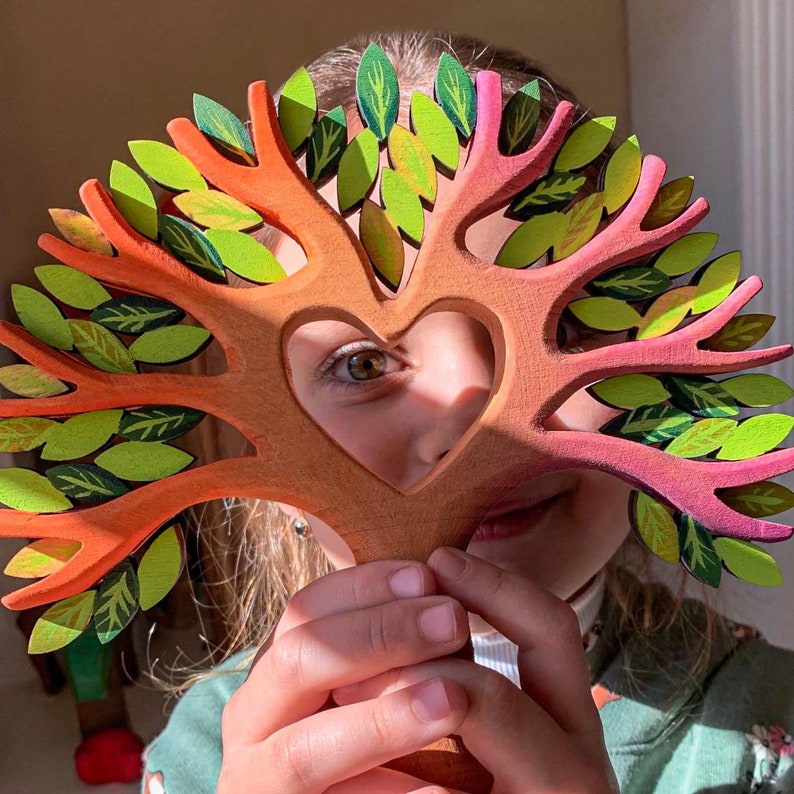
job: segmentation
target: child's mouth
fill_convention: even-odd
[[[543,520],[567,491],[561,491],[529,506],[513,509],[498,515],[486,517],[480,524],[471,539],[472,542],[500,540],[517,536],[531,529]]]

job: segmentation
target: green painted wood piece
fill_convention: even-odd
[[[46,472],[47,479],[61,492],[72,499],[91,502],[101,502],[116,498],[128,492],[130,488],[119,479],[100,467],[93,464],[81,463],[71,463],[51,467]]]
[[[213,282],[223,282],[227,278],[221,256],[205,234],[197,227],[183,219],[166,214],[161,214],[158,219],[160,232],[164,247],[196,273]]]
[[[193,456],[183,450],[158,442],[150,442],[128,441],[111,447],[97,456],[95,463],[120,479],[135,482],[146,482],[159,480],[180,472],[193,462]]]
[[[653,267],[639,266],[632,266],[609,272],[591,282],[591,286],[608,297],[626,301],[647,300],[666,292],[671,286],[671,281],[669,276]]]
[[[540,115],[540,86],[538,80],[533,80],[520,88],[508,101],[503,111],[498,142],[500,152],[504,155],[511,156],[523,153],[529,149],[537,127]]]
[[[29,639],[28,653],[35,654],[52,652],[64,647],[73,641],[85,631],[92,617],[96,594],[95,589],[74,595],[56,603],[45,612],[36,623]]]
[[[706,528],[690,516],[682,513],[678,519],[679,541],[681,552],[681,559],[687,568],[697,579],[714,588],[719,586],[722,574],[721,560],[714,547],[711,535]]]
[[[440,58],[435,78],[435,93],[439,104],[448,118],[454,125],[464,139],[468,139],[472,134],[476,122],[477,110],[477,100],[475,88],[470,77],[459,61],[448,53],[443,53]]]
[[[380,142],[388,137],[397,118],[400,98],[398,81],[393,65],[382,49],[372,42],[362,55],[356,75],[356,93],[359,112],[366,125]]]
[[[416,194],[430,202],[435,201],[437,190],[437,177],[435,165],[431,155],[419,138],[401,125],[395,125],[392,129],[388,141],[388,150],[392,167],[401,175]]]
[[[74,460],[88,455],[103,446],[117,433],[122,413],[121,409],[111,409],[88,412],[71,417],[62,423],[55,425],[48,433],[45,446],[41,454],[41,460],[55,461]]]
[[[35,337],[49,346],[63,350],[69,350],[73,348],[73,342],[70,330],[65,318],[60,310],[47,296],[35,289],[19,284],[11,285],[12,302],[18,317],[23,326]]]
[[[114,655],[112,649],[100,643],[95,631],[86,630],[61,650],[60,655],[67,673],[72,695],[76,703],[98,705],[95,701],[102,701],[109,697],[111,668]]]
[[[119,434],[130,440],[137,441],[168,441],[182,436],[194,428],[205,416],[204,412],[179,406],[143,406],[125,411],[120,422]]]
[[[226,229],[244,231],[251,229],[261,224],[262,218],[258,213],[238,200],[218,190],[210,189],[198,191],[190,191],[179,195],[174,198],[174,203],[185,216],[201,226],[218,229]]]
[[[309,139],[306,154],[306,172],[308,177],[315,185],[320,184],[335,174],[347,145],[347,125],[344,110],[341,106],[337,106],[323,116],[314,126]]]
[[[688,376],[664,375],[662,380],[667,389],[671,392],[671,400],[690,413],[705,417],[724,417],[737,415],[739,410],[733,397],[717,382],[702,376]]]
[[[555,259],[562,259],[569,256],[577,251],[594,236],[598,228],[603,212],[603,195],[599,193],[593,193],[575,204],[565,214],[567,221],[565,234],[561,238],[559,243],[555,248]]]
[[[657,378],[646,374],[627,374],[606,379],[589,387],[588,391],[601,401],[610,406],[621,408],[632,409],[647,405],[655,405],[663,402],[670,397],[670,393]]]
[[[393,290],[397,289],[403,274],[405,253],[402,238],[396,226],[385,211],[372,201],[365,199],[360,216],[360,239],[376,271]]]
[[[104,576],[98,590],[94,610],[94,625],[97,636],[102,644],[107,644],[129,625],[137,610],[140,590],[135,569],[129,561],[124,561],[115,567]]]
[[[421,242],[424,231],[424,212],[420,199],[401,174],[389,168],[382,168],[381,173],[381,199],[387,213],[395,225],[403,231],[408,237],[417,242]]]
[[[735,576],[744,581],[757,585],[767,587],[781,586],[784,582],[782,574],[777,564],[771,555],[760,547],[753,543],[737,539],[719,537],[714,539],[713,544],[726,569]]]
[[[133,334],[137,335],[145,331],[178,323],[185,317],[185,312],[177,306],[166,301],[146,296],[126,295],[106,302],[96,307],[91,313],[91,319],[116,333]]]
[[[194,118],[199,129],[214,141],[222,148],[242,158],[251,166],[255,163],[255,154],[253,144],[249,133],[242,121],[233,113],[221,104],[205,96],[195,93],[193,97],[193,104]]]
[[[139,602],[142,609],[149,609],[161,601],[171,590],[179,578],[184,564],[185,556],[184,543],[181,534],[174,525],[162,531],[145,552],[138,567]]]
[[[584,167],[594,160],[605,150],[611,139],[616,125],[616,116],[594,118],[586,121],[575,128],[568,136],[557,156],[553,167],[553,171],[573,171]]]
[[[174,325],[145,332],[132,343],[129,349],[130,355],[137,361],[152,364],[170,364],[180,362],[188,359],[200,352],[209,340],[211,336],[208,330],[200,327],[184,325]]]
[[[681,434],[691,426],[694,420],[690,414],[673,406],[665,405],[642,406],[615,418],[599,429],[601,433],[629,438],[644,444],[654,444],[669,441]]]
[[[662,186],[653,201],[641,224],[642,230],[649,230],[659,228],[669,223],[678,217],[688,204],[694,188],[694,178],[690,176],[685,176],[672,181]]]
[[[762,518],[781,513],[794,507],[794,493],[784,485],[769,480],[720,490],[716,493],[722,501],[737,512],[754,517]]]
[[[12,467],[0,470],[0,503],[14,509],[34,513],[56,513],[71,509],[73,504],[49,482],[47,478],[35,472],[25,469]]]
[[[751,407],[769,407],[786,401],[794,395],[794,389],[779,378],[765,373],[749,373],[726,379],[720,382],[720,386],[743,405]]]
[[[523,268],[536,263],[551,249],[557,245],[567,230],[567,218],[557,211],[551,213],[535,216],[521,224],[509,237],[496,258],[496,264],[503,267],[514,268]]]
[[[613,332],[627,330],[638,325],[641,318],[637,310],[622,301],[606,297],[588,297],[572,301],[568,307],[571,312],[576,318],[589,327],[598,330]]]
[[[768,332],[775,320],[774,315],[754,314],[747,314],[734,317],[718,332],[704,341],[704,348],[711,350],[728,352],[735,351],[742,351],[751,347],[763,338]]]
[[[526,220],[535,215],[561,210],[574,199],[586,182],[586,177],[566,171],[556,171],[537,181],[516,196],[511,203],[509,211],[512,215],[522,220]]]
[[[794,417],[778,413],[771,413],[763,415],[753,416],[741,422],[722,447],[716,458],[722,460],[743,460],[756,457],[776,448],[781,442],[785,440],[794,425]]]
[[[13,453],[30,451],[40,446],[46,441],[48,433],[57,423],[50,419],[39,417],[13,417],[0,420],[0,452]]]
[[[272,283],[286,278],[286,272],[271,251],[252,236],[244,233],[232,230],[208,229],[205,235],[215,249],[226,267],[240,277],[258,284]]]
[[[282,90],[278,103],[279,124],[286,143],[291,152],[295,152],[304,142],[311,131],[317,111],[317,102],[316,91],[310,75],[305,67],[300,67],[287,81]]]
[[[339,162],[337,177],[337,198],[340,212],[346,212],[358,205],[367,195],[374,184],[377,176],[379,165],[379,143],[373,132],[368,128],[360,132],[349,144],[344,151]]]
[[[81,546],[80,542],[76,541],[46,538],[34,541],[17,552],[4,569],[4,573],[9,576],[28,579],[45,577],[62,569],[70,559],[74,556]]]
[[[158,232],[158,212],[157,203],[151,190],[143,177],[136,171],[121,161],[114,160],[111,165],[109,181],[111,194],[115,205],[132,228],[149,238],[156,240]]]
[[[632,135],[618,147],[608,160],[604,176],[604,204],[608,214],[612,214],[625,205],[634,193],[640,178],[642,159],[640,147],[636,135]]]
[[[738,281],[741,265],[741,252],[735,251],[724,255],[715,260],[704,269],[697,282],[696,291],[693,306],[693,313],[700,314],[708,311],[719,305],[732,291]]]
[[[73,339],[78,350],[85,359],[94,366],[103,371],[120,374],[134,374],[138,372],[131,354],[120,340],[111,332],[96,322],[85,320],[68,320]]]
[[[66,241],[77,248],[89,252],[109,256],[114,255],[114,250],[107,237],[93,219],[75,210],[58,208],[50,208],[49,213],[56,228]]]
[[[653,262],[654,267],[671,277],[682,275],[702,265],[710,256],[718,240],[718,233],[697,232],[685,235],[663,249]]]
[[[737,420],[722,417],[707,418],[697,422],[673,440],[665,449],[667,453],[679,457],[691,459],[708,455],[719,449],[737,426]]]
[[[67,392],[69,388],[65,383],[31,365],[21,364],[0,367],[0,384],[9,391],[19,396],[32,398],[53,396]]]
[[[107,291],[98,281],[84,273],[66,265],[51,264],[34,267],[37,278],[45,289],[58,300],[71,307],[90,311],[102,302],[109,300],[111,296]]]
[[[656,556],[670,563],[677,563],[679,559],[679,542],[677,525],[669,511],[661,504],[652,497],[643,492],[633,491],[630,497],[629,508],[632,525],[646,547]]]
[[[207,183],[192,162],[173,147],[159,141],[145,140],[137,140],[128,142],[129,150],[138,165],[154,182],[171,191],[202,191],[207,189]]]
[[[664,335],[677,328],[691,311],[695,291],[690,287],[673,288],[658,296],[645,311],[640,322],[637,327],[636,337],[638,340],[655,338]]]
[[[410,110],[411,127],[434,159],[438,162],[440,166],[450,172],[454,172],[458,167],[460,152],[460,146],[457,132],[455,127],[447,117],[442,108],[428,96],[416,90],[412,95]]]

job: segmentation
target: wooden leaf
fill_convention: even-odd
[[[383,140],[389,135],[398,115],[400,94],[397,77],[393,65],[382,49],[372,42],[362,55],[356,77],[356,91],[358,108],[362,119],[378,140]]]
[[[69,391],[68,385],[31,365],[21,364],[0,367],[0,384],[9,391],[20,396],[33,398],[53,396]]]
[[[589,387],[588,391],[597,399],[610,406],[622,408],[636,408],[647,405],[655,405],[663,402],[671,395],[657,378],[644,374],[627,374],[606,379]]]
[[[119,434],[128,439],[135,441],[165,441],[174,439],[183,435],[195,427],[205,416],[204,412],[178,406],[161,405],[163,406],[145,406],[125,411],[120,422]]]
[[[174,203],[184,215],[199,225],[209,228],[245,231],[261,224],[262,220],[261,216],[252,209],[236,199],[218,190],[210,189],[198,191],[191,191],[174,197]]]
[[[566,232],[559,244],[555,249],[555,259],[562,259],[571,255],[591,239],[596,232],[603,212],[603,195],[599,193],[594,193],[578,202],[565,214],[568,220]]]
[[[121,496],[131,490],[123,482],[98,466],[92,464],[74,463],[51,467],[46,473],[47,479],[61,492],[74,499],[92,502],[101,502]]]
[[[753,407],[768,407],[789,400],[794,394],[794,390],[785,382],[774,376],[762,373],[750,373],[727,379],[720,382],[720,386],[742,405]]]
[[[672,181],[661,187],[653,201],[641,224],[641,229],[646,230],[655,229],[665,225],[678,217],[687,205],[691,197],[694,185],[694,178],[690,175]]]
[[[347,126],[343,107],[339,106],[324,115],[314,127],[310,137],[307,149],[306,172],[309,179],[316,184],[320,184],[335,173],[347,145]]]
[[[437,178],[435,166],[431,156],[419,138],[400,125],[394,125],[388,139],[388,151],[393,168],[402,176],[415,193],[430,202],[435,200],[437,188]]]
[[[509,237],[496,258],[496,265],[512,268],[522,268],[530,266],[538,262],[551,249],[558,245],[559,241],[564,235],[567,229],[568,219],[559,212],[552,212],[547,214],[535,216],[521,224]]]
[[[30,636],[27,653],[35,654],[52,652],[64,647],[81,635],[89,625],[93,611],[96,595],[96,590],[90,590],[70,597],[58,602],[48,609],[37,621]]]
[[[49,346],[64,350],[70,350],[74,345],[68,325],[59,308],[41,292],[20,284],[11,285],[12,301],[18,317],[23,326],[34,336]]]
[[[540,86],[538,81],[534,80],[524,86],[509,99],[503,111],[499,137],[499,150],[504,155],[510,156],[522,153],[529,149],[536,130],[540,114]]]
[[[361,210],[359,232],[361,241],[375,270],[393,290],[396,290],[402,277],[404,265],[404,248],[402,239],[397,228],[383,209],[370,200],[365,200]]]
[[[440,57],[435,79],[435,92],[438,102],[446,115],[465,139],[469,138],[473,132],[477,113],[477,102],[476,93],[471,78],[457,59],[445,52]]]
[[[53,420],[39,417],[17,417],[0,420],[0,452],[13,453],[31,451],[44,443],[48,433],[56,424]]]
[[[447,117],[442,108],[428,96],[416,90],[412,96],[410,112],[411,127],[435,160],[444,168],[452,173],[458,168],[460,149],[458,137],[455,127]]]
[[[701,266],[708,258],[713,250],[718,239],[718,234],[714,233],[699,232],[689,234],[682,237],[664,248],[653,263],[654,267],[671,277],[679,276]]]
[[[751,417],[741,422],[727,440],[716,457],[722,460],[742,460],[757,457],[777,447],[788,435],[794,425],[794,418],[787,415],[774,413]]]
[[[205,236],[217,252],[227,268],[242,278],[259,284],[270,283],[284,279],[287,275],[271,251],[252,236],[241,232],[230,230],[208,229]]]
[[[641,407],[618,417],[600,428],[600,432],[610,435],[622,436],[633,439],[645,444],[653,444],[668,441],[681,434],[693,424],[693,416],[672,406],[664,405],[654,405]]]
[[[168,594],[179,578],[184,564],[185,555],[184,542],[181,531],[175,525],[167,528],[154,540],[143,556],[138,567],[139,601],[142,609],[148,609],[154,606]]]
[[[509,212],[516,217],[523,220],[539,214],[557,211],[563,208],[572,201],[586,181],[586,177],[568,172],[562,171],[556,171],[535,182],[515,197],[509,208]]]
[[[693,376],[685,377],[681,376],[665,375],[662,380],[666,387],[671,393],[672,400],[680,407],[696,415],[707,417],[719,417],[734,416],[740,413],[734,399],[719,383],[702,376]]]
[[[590,119],[577,127],[570,133],[558,154],[554,164],[553,171],[571,171],[579,169],[590,163],[602,153],[608,144],[614,132],[617,117],[610,116]]]
[[[737,539],[718,537],[713,540],[714,547],[726,569],[733,575],[742,580],[760,586],[781,586],[784,582],[782,574],[773,557],[767,552],[755,544]]]
[[[639,313],[625,302],[607,297],[590,297],[572,301],[568,307],[575,317],[589,327],[598,330],[615,332],[629,329],[635,327],[641,320]]]
[[[18,578],[41,578],[61,570],[76,553],[81,546],[79,541],[52,539],[48,538],[35,541],[20,550],[9,562],[4,571],[6,575]]]
[[[105,288],[97,281],[91,277],[69,266],[56,264],[44,265],[34,268],[37,277],[46,290],[61,302],[72,307],[85,310],[91,310],[111,297]]]
[[[379,146],[377,138],[371,130],[367,128],[362,131],[352,140],[344,151],[340,160],[337,175],[337,195],[340,212],[346,212],[360,203],[371,189],[377,176],[379,164]]]
[[[114,250],[104,233],[93,219],[79,212],[68,209],[50,208],[49,213],[56,227],[65,240],[75,247],[88,252],[110,256],[114,255]]]
[[[678,523],[679,535],[682,561],[688,569],[696,578],[712,587],[717,588],[720,582],[722,571],[721,560],[714,547],[711,535],[706,528],[690,516],[686,514],[681,514]]]
[[[97,306],[91,313],[91,319],[112,331],[127,334],[139,334],[149,330],[178,323],[185,317],[184,310],[168,302],[146,296],[128,295],[123,297],[113,299]]]
[[[636,335],[636,339],[649,339],[664,335],[677,328],[690,312],[694,298],[695,287],[679,287],[662,294],[648,307],[639,323]]]
[[[757,314],[746,314],[737,316],[728,321],[721,331],[706,339],[701,345],[706,349],[723,352],[742,351],[747,349],[762,339],[775,321],[775,317],[771,315]]]
[[[238,117],[222,105],[207,97],[194,93],[193,101],[194,118],[199,129],[220,146],[234,154],[240,156],[250,165],[254,165],[255,161],[253,144],[249,133],[245,126]]]
[[[71,417],[64,422],[53,427],[47,435],[45,447],[41,454],[41,459],[50,461],[73,460],[86,456],[100,448],[117,433],[122,413],[122,410],[112,409],[89,412]]]
[[[138,482],[145,482],[159,480],[177,473],[192,463],[193,456],[177,448],[158,442],[149,442],[129,441],[111,447],[96,457],[96,464],[123,480]]]
[[[629,509],[631,524],[647,548],[656,556],[670,563],[676,563],[679,559],[679,546],[677,526],[672,516],[665,506],[661,504],[647,494],[634,490],[630,496]]]
[[[604,205],[608,214],[612,214],[623,206],[633,194],[639,181],[642,158],[639,143],[636,136],[632,135],[618,147],[610,157],[607,163],[604,178]]]
[[[110,191],[115,205],[132,228],[151,239],[157,239],[158,227],[158,214],[157,203],[151,190],[142,176],[123,162],[114,159],[111,166],[110,175]]]
[[[71,509],[73,505],[64,495],[54,488],[47,478],[35,472],[19,468],[5,468],[0,471],[0,503],[14,509],[34,513],[56,513]]]
[[[106,644],[112,641],[130,622],[134,616],[138,606],[139,590],[138,580],[133,566],[129,561],[125,561],[115,567],[105,575],[98,590],[94,611],[94,627],[101,643]]]
[[[153,364],[170,364],[186,360],[197,354],[211,338],[210,332],[206,329],[194,326],[180,325],[175,325],[148,331],[144,333],[131,344],[129,351],[130,355],[137,361]]]
[[[737,512],[754,517],[761,518],[781,513],[794,507],[794,493],[788,488],[776,482],[768,480],[751,484],[718,490],[717,495],[723,502]]]
[[[720,448],[737,425],[736,420],[725,418],[708,418],[697,422],[687,430],[672,441],[665,449],[666,453],[684,458],[697,458],[711,453]]]
[[[115,335],[99,324],[91,321],[81,320],[68,320],[73,339],[78,350],[87,361],[99,369],[109,372],[133,374],[137,372],[134,361],[128,350]]]
[[[278,114],[280,127],[286,143],[291,152],[296,151],[303,143],[311,131],[317,110],[317,100],[315,88],[311,78],[305,67],[301,67],[288,79],[283,88],[278,102]]]
[[[741,252],[737,251],[719,257],[707,266],[698,279],[693,307],[693,313],[698,314],[711,310],[720,304],[732,291],[738,280],[741,264]]]
[[[207,236],[195,226],[182,219],[162,213],[158,219],[160,232],[165,248],[195,272],[213,282],[221,282],[227,280],[221,256]]]
[[[172,147],[159,141],[139,140],[129,142],[128,146],[137,164],[152,180],[171,191],[203,191],[207,189],[207,184],[196,167],[183,155]]]
[[[592,286],[605,295],[616,299],[630,301],[650,299],[667,291],[671,285],[671,280],[667,275],[653,267],[633,266],[610,272],[591,282]]]
[[[389,168],[383,168],[381,172],[381,199],[387,213],[395,225],[399,228],[411,239],[420,242],[424,231],[424,212],[420,199],[401,175]]]

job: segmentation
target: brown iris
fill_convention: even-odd
[[[386,355],[381,350],[367,350],[355,354],[349,357],[347,363],[347,368],[350,375],[353,379],[360,381],[371,380],[379,377],[385,373],[387,365]]]

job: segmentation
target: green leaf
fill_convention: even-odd
[[[64,422],[53,427],[47,435],[45,447],[41,454],[42,460],[72,460],[86,456],[100,448],[117,433],[122,412],[121,410],[112,409],[89,412],[71,417]]]
[[[202,191],[207,189],[207,184],[196,167],[183,155],[172,147],[159,141],[138,140],[129,142],[128,146],[136,162],[143,171],[154,181],[170,191]]]
[[[404,249],[402,239],[397,228],[383,209],[370,200],[365,199],[360,216],[360,239],[376,272],[381,276],[392,289],[396,291],[402,277],[404,265]]]
[[[741,252],[735,251],[718,258],[705,268],[697,283],[695,298],[692,312],[698,314],[711,310],[720,304],[732,291],[738,280],[741,264]]]
[[[206,233],[206,237],[218,253],[226,267],[240,277],[259,284],[275,282],[286,278],[287,274],[270,250],[252,236],[241,232],[231,230],[209,229]]]
[[[317,101],[316,92],[311,78],[305,67],[300,67],[286,82],[282,90],[278,105],[279,124],[286,143],[291,152],[296,151],[303,143],[311,131],[317,110]]]
[[[605,331],[621,331],[635,327],[641,320],[639,313],[625,302],[607,297],[589,297],[573,301],[568,307],[575,317],[590,328]]]
[[[203,277],[214,282],[222,282],[226,280],[226,275],[221,256],[209,239],[200,229],[184,220],[167,214],[160,214],[159,219],[159,228],[165,248],[194,271]]]
[[[420,199],[401,175],[389,168],[383,168],[381,172],[381,199],[387,213],[394,224],[413,240],[420,242],[424,231],[424,212]]]
[[[782,574],[773,557],[767,552],[755,544],[743,540],[721,537],[717,537],[712,541],[715,549],[726,569],[732,574],[742,580],[760,586],[781,586],[784,582]]]
[[[771,315],[757,314],[738,315],[727,322],[722,330],[705,340],[703,344],[706,349],[722,352],[742,351],[747,349],[762,339],[775,321],[775,317]]]
[[[665,449],[666,453],[684,458],[698,458],[719,449],[737,425],[736,420],[725,418],[709,418],[697,422],[687,430],[672,441]]]
[[[400,94],[397,77],[393,66],[387,55],[376,44],[371,43],[362,55],[356,77],[356,93],[359,112],[366,125],[380,141],[384,140],[389,134],[398,116]]]
[[[6,575],[18,578],[42,578],[62,569],[81,547],[81,543],[77,541],[45,538],[35,541],[21,549],[9,562],[4,571]]]
[[[210,332],[206,329],[194,326],[180,325],[175,325],[146,332],[133,342],[129,350],[132,357],[137,361],[153,364],[171,364],[186,360],[197,354],[211,338]]]
[[[437,188],[437,178],[435,166],[431,156],[418,137],[400,125],[394,125],[388,140],[388,151],[393,168],[402,176],[415,193],[430,202],[435,200]]]
[[[28,647],[29,654],[49,653],[64,647],[81,635],[89,625],[93,611],[97,590],[89,590],[58,602],[48,609],[37,621],[30,636]]]
[[[218,190],[208,189],[208,190],[187,192],[174,197],[174,203],[184,215],[199,225],[210,228],[243,231],[250,229],[261,224],[262,220],[261,216],[252,209],[236,199]]]
[[[768,407],[789,400],[794,394],[794,390],[787,384],[778,378],[768,374],[758,373],[752,373],[738,376],[721,381],[720,386],[742,405],[753,407]]]
[[[614,132],[617,117],[610,116],[590,119],[577,127],[570,133],[558,154],[554,164],[553,171],[571,171],[579,169],[590,163],[602,153],[608,144]]]
[[[66,320],[58,307],[41,292],[20,284],[12,284],[11,289],[13,305],[21,323],[31,334],[49,346],[64,350],[70,350],[73,346],[73,341]]]
[[[110,191],[115,205],[132,228],[151,239],[157,239],[158,225],[157,219],[158,213],[157,203],[151,190],[142,176],[123,162],[114,159],[111,166],[110,175]]]
[[[167,441],[180,437],[194,428],[206,416],[203,412],[193,409],[176,406],[164,405],[160,406],[146,406],[125,411],[120,423],[119,433],[127,439],[135,441]]]
[[[150,609],[169,593],[179,578],[183,567],[185,555],[183,537],[175,525],[164,529],[152,543],[143,556],[138,568],[139,600],[142,609]]]
[[[250,165],[254,165],[254,147],[247,129],[237,116],[222,105],[207,97],[194,93],[193,101],[194,118],[199,129],[211,138],[223,148],[236,155],[241,156]]]
[[[0,420],[0,452],[11,453],[31,451],[44,443],[49,432],[57,423],[50,419],[37,417],[17,417]]]
[[[73,505],[64,495],[54,488],[47,478],[35,472],[19,468],[5,468],[0,471],[0,503],[14,509],[34,513],[56,513],[71,509]]]
[[[671,285],[670,278],[662,272],[654,268],[639,266],[632,266],[611,272],[591,282],[596,289],[611,298],[628,301],[643,300],[655,297],[667,291]]]
[[[537,181],[516,196],[509,207],[509,212],[519,219],[524,220],[536,215],[557,211],[563,208],[572,201],[586,181],[586,177],[568,172],[558,171],[550,174]]]
[[[672,181],[661,187],[649,208],[641,224],[641,230],[650,230],[662,227],[677,218],[686,207],[691,197],[694,185],[694,178],[690,175]]]
[[[340,212],[346,212],[363,200],[373,185],[377,176],[379,163],[379,146],[378,141],[371,129],[363,129],[350,143],[344,151],[339,163],[337,178],[337,195]]]
[[[676,563],[679,559],[679,546],[677,526],[670,512],[661,504],[647,494],[634,490],[630,496],[629,509],[631,524],[647,548],[656,556],[670,563]]]
[[[0,367],[0,384],[12,393],[25,397],[33,398],[54,396],[69,391],[68,385],[31,365],[21,364]]]
[[[95,502],[101,502],[118,497],[130,491],[129,487],[120,480],[94,464],[76,463],[78,464],[65,464],[52,467],[46,471],[47,479],[61,492],[74,499]]]
[[[178,323],[184,318],[185,314],[182,309],[166,301],[139,295],[128,295],[123,297],[113,299],[97,306],[91,313],[91,319],[112,331],[127,334],[139,334],[145,331]]]
[[[535,216],[521,224],[509,237],[496,258],[496,264],[503,267],[516,268],[522,268],[535,264],[552,248],[556,247],[567,231],[567,218],[559,213],[553,212],[547,214]]]
[[[645,311],[640,322],[637,327],[636,339],[640,340],[659,337],[677,328],[690,312],[694,298],[694,287],[687,286],[672,289],[658,296]]]
[[[746,485],[718,490],[717,495],[723,502],[734,510],[745,515],[762,518],[783,512],[794,507],[794,493],[786,487],[773,481],[763,481]]]
[[[728,439],[716,457],[721,460],[743,460],[759,456],[777,447],[788,435],[794,425],[794,418],[785,414],[772,413],[751,417],[741,422]]]
[[[111,297],[105,288],[97,281],[91,277],[69,266],[54,264],[34,268],[37,277],[46,290],[60,301],[72,307],[85,310],[91,310]]]
[[[86,360],[97,368],[108,372],[133,374],[138,373],[133,360],[127,349],[115,335],[97,323],[83,320],[68,320],[70,328],[76,347]]]
[[[627,374],[606,379],[589,387],[588,391],[599,400],[611,406],[622,408],[636,408],[647,405],[654,405],[664,402],[670,395],[658,379],[647,374]]]
[[[638,140],[636,136],[632,135],[618,147],[610,157],[607,163],[604,178],[604,202],[607,213],[612,214],[624,205],[633,194],[639,181],[642,157]]]
[[[459,160],[460,148],[458,137],[455,127],[449,120],[441,107],[428,96],[416,90],[412,96],[410,112],[411,127],[435,160],[444,168],[453,173],[457,169]]]
[[[162,479],[181,471],[194,461],[193,456],[182,450],[159,442],[128,441],[111,447],[96,457],[95,463],[121,479],[136,482],[148,482]]]
[[[129,561],[124,561],[115,567],[105,575],[98,590],[94,612],[94,627],[101,643],[106,644],[112,641],[130,622],[134,616],[138,605],[139,589],[138,580],[133,566]]]
[[[621,436],[633,439],[645,444],[653,444],[668,441],[681,434],[693,424],[692,416],[674,407],[665,405],[642,406],[627,414],[623,414],[600,428],[600,432],[610,435]]]
[[[530,146],[536,130],[540,114],[540,86],[536,79],[525,85],[508,100],[503,112],[499,136],[499,150],[504,155],[510,156],[520,154],[528,150]]]
[[[714,547],[711,535],[705,527],[687,514],[681,514],[678,523],[681,552],[681,558],[687,568],[696,578],[714,588],[718,587],[720,583],[722,572],[721,560]]]
[[[110,256],[114,253],[113,248],[104,233],[93,219],[79,212],[68,209],[50,208],[49,213],[56,227],[65,240],[75,247],[87,252]]]
[[[710,255],[714,248],[719,236],[715,233],[698,232],[685,235],[663,249],[654,262],[654,267],[672,277],[678,276],[688,272],[702,265]]]
[[[446,115],[465,139],[469,138],[473,132],[476,121],[477,111],[477,99],[475,89],[470,77],[464,68],[456,58],[445,52],[440,57],[435,79],[435,92],[438,102]]]
[[[720,384],[707,378],[699,376],[684,377],[667,375],[662,378],[666,387],[671,393],[673,402],[689,412],[700,416],[711,417],[724,417],[737,415],[739,411],[733,398]]]
[[[337,106],[322,117],[318,123],[313,128],[307,149],[306,171],[308,178],[317,185],[335,173],[347,145],[347,127],[344,110],[341,106]]]
[[[599,193],[593,193],[578,202],[565,213],[567,224],[566,231],[559,243],[555,248],[555,259],[562,259],[574,253],[591,239],[596,232],[603,213],[603,196]]]

